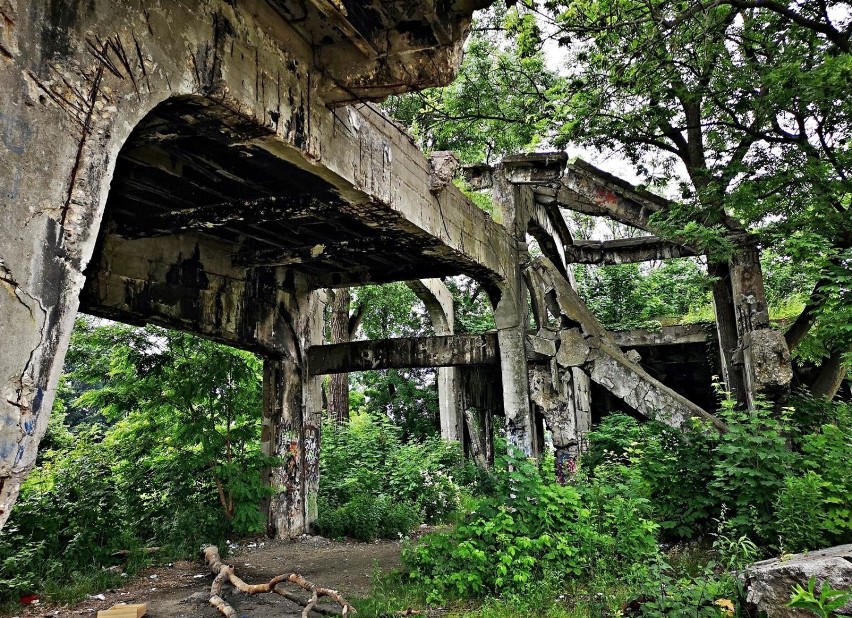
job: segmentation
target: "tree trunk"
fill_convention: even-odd
[[[848,369],[843,363],[844,351],[834,351],[828,358],[824,360],[819,373],[811,388],[812,394],[816,397],[822,397],[830,400],[836,395],[847,375]]]
[[[815,286],[805,307],[785,333],[785,337],[788,347],[791,351],[805,338],[816,318],[815,310],[821,305],[820,294],[820,288],[830,281],[827,279],[821,279]]]
[[[470,454],[479,467],[484,469],[488,466],[486,450],[486,439],[483,424],[480,420],[480,415],[478,411],[472,408],[466,408],[464,411],[464,416],[470,439]]]
[[[350,322],[350,316],[351,292],[347,289],[339,289],[334,291],[334,297],[331,306],[331,343],[347,343],[351,341]],[[349,419],[349,385],[347,372],[330,375],[328,394],[328,418],[340,424],[346,423]]]

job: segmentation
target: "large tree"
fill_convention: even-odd
[[[657,224],[708,251],[712,273],[725,277],[723,262],[740,223],[759,235],[759,241],[807,260],[818,275],[808,308],[786,338],[792,349],[799,345],[809,326],[823,317],[822,338],[825,374],[812,384],[818,394],[832,396],[844,372],[843,357],[852,341],[835,312],[843,307],[843,273],[848,267],[852,230],[849,209],[851,158],[849,143],[852,108],[848,95],[852,81],[852,60],[848,45],[852,4],[811,1],[792,7],[762,0],[677,1],[671,0],[548,0],[541,8],[530,2],[527,10],[546,10],[559,30],[572,67],[571,96],[560,109],[559,143],[582,142],[623,153],[651,181],[679,181],[683,200],[658,216]]]

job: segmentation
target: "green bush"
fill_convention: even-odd
[[[614,414],[605,417],[596,429],[589,433],[589,450],[582,457],[582,468],[594,477],[603,464],[628,464],[637,470],[648,487],[648,497],[653,509],[652,516],[660,526],[663,537],[670,540],[694,538],[706,532],[718,510],[718,503],[706,490],[713,477],[713,459],[717,438],[714,432],[699,424],[694,425],[690,431],[683,432],[653,421],[642,423],[626,415]]]
[[[452,598],[480,598],[487,595],[514,596],[527,594],[546,582],[557,584],[597,572],[626,572],[656,554],[656,525],[643,516],[648,507],[636,477],[626,466],[616,467],[588,485],[562,486],[548,480],[534,464],[522,458],[513,457],[498,464],[498,469],[509,470],[498,477],[496,496],[485,498],[453,529],[428,535],[403,551],[403,561],[411,580],[426,591],[429,601],[443,601]]]
[[[776,516],[778,523],[778,531],[786,550],[799,551],[852,542],[852,477],[849,473],[849,462],[852,455],[852,406],[844,402],[828,403],[823,400],[799,399],[800,405],[814,422],[810,422],[810,433],[800,430],[796,441],[802,451],[796,460],[793,473],[785,479],[785,486],[776,500]]]
[[[364,541],[371,541],[377,538],[401,538],[409,533],[412,527],[420,521],[420,515],[411,504],[394,502],[386,496],[376,496],[369,494],[360,494],[336,509],[320,497],[319,504],[319,515],[314,527],[318,533],[331,538],[338,538],[347,536]]]
[[[647,486],[653,519],[660,525],[663,537],[672,540],[702,538],[725,509],[728,525],[736,536],[745,535],[765,548],[779,549],[779,538],[784,548],[796,551],[852,541],[852,476],[847,472],[852,448],[852,414],[849,403],[816,400],[799,396],[779,415],[762,401],[752,410],[736,409],[731,401],[724,402],[719,413],[730,429],[722,435],[698,423],[682,432],[655,422],[640,423],[627,415],[608,415],[589,436],[589,449],[582,459],[582,469],[595,478],[599,469],[616,464],[633,467]]]
[[[716,453],[711,490],[716,500],[728,508],[731,526],[740,534],[746,534],[754,540],[767,544],[777,541],[774,517],[774,507],[777,495],[785,487],[785,478],[789,473],[796,457],[788,446],[783,428],[785,420],[777,418],[771,408],[760,400],[753,410],[744,410],[736,408],[731,400],[726,400],[720,413],[730,429],[720,437]]]
[[[42,592],[52,582],[66,582],[71,590],[79,582],[101,582],[102,568],[115,563],[112,552],[150,546],[163,546],[160,557],[193,555],[203,543],[219,543],[232,534],[261,531],[265,523],[259,508],[260,499],[272,491],[261,484],[260,469],[276,461],[260,454],[260,362],[252,355],[176,332],[114,325],[97,326],[81,320],[74,334],[59,395],[38,465],[22,487],[20,498],[0,536],[0,601],[24,592]],[[65,410],[73,410],[74,432],[65,426]]]
[[[820,476],[813,472],[809,472],[802,476],[789,476],[785,478],[785,486],[778,495],[775,506],[778,532],[785,550],[796,552],[823,547],[826,543],[824,528],[825,515],[823,510],[824,500],[822,493],[823,482]]]
[[[0,534],[0,554],[4,557],[0,565],[0,598],[9,599],[21,593],[40,590],[45,581],[67,580],[77,573],[112,563],[111,553],[119,549],[136,549],[141,542],[131,529],[125,525],[128,513],[113,470],[114,453],[100,447],[100,436],[95,432],[86,432],[79,436],[72,451],[58,455],[54,454],[46,458],[41,468],[34,471],[23,485],[21,493],[9,520]]]
[[[405,537],[414,524],[445,522],[456,513],[466,492],[476,491],[485,474],[465,459],[459,444],[447,442],[436,437],[427,438],[421,442],[403,443],[401,430],[388,419],[364,413],[354,413],[347,425],[339,426],[333,423],[324,424],[321,462],[319,516],[314,528],[321,534],[335,538],[346,536],[366,540]]]

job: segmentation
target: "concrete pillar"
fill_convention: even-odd
[[[711,262],[708,265],[708,274],[713,277],[712,292],[716,329],[719,342],[719,357],[722,373],[721,377],[727,390],[733,399],[741,403],[746,403],[746,395],[743,374],[742,359],[737,353],[739,342],[731,283],[730,264]]]
[[[424,303],[436,335],[454,335],[454,311],[452,295],[446,285],[440,279],[423,279],[421,280],[408,282],[408,286]],[[461,411],[458,388],[459,382],[457,367],[439,367],[437,371],[437,379],[441,435],[443,439],[450,441],[461,441],[463,437],[463,419]]]
[[[542,414],[551,432],[556,459],[555,470],[558,482],[563,483],[574,474],[579,456],[581,439],[591,428],[591,417],[590,379],[588,374],[580,367],[561,366],[555,358],[548,365],[540,364],[533,367],[531,379],[531,398]]]
[[[532,407],[529,398],[530,394],[525,345],[529,313],[526,288],[521,271],[528,258],[526,254],[526,228],[534,202],[530,187],[509,183],[501,166],[494,170],[493,188],[493,199],[502,216],[503,223],[515,242],[509,249],[509,271],[494,313],[498,336],[507,442],[532,457],[538,456],[538,442]]]
[[[308,290],[297,275],[295,289],[289,294],[285,294],[286,323],[293,327],[290,333],[283,333],[282,347],[287,351],[283,358],[265,358],[264,371],[262,447],[264,454],[281,459],[282,464],[264,472],[264,478],[276,491],[266,504],[268,535],[274,538],[287,539],[307,532],[317,516],[317,498],[319,487],[319,464],[322,412],[321,389],[321,376],[308,376],[305,351],[308,346],[322,343],[322,293]]]
[[[759,258],[759,251],[754,238],[749,238],[738,247],[730,261],[731,285],[738,340],[738,355],[741,360],[745,400],[750,408],[754,408],[757,397],[763,397],[779,406],[788,398],[792,376],[792,365],[789,350],[782,333],[770,327],[768,310]]]

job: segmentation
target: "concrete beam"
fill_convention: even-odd
[[[553,152],[549,153],[536,153],[505,156],[501,162],[510,183],[537,185],[545,183],[558,183],[562,178],[568,158],[565,152]]]
[[[566,260],[570,263],[608,265],[640,262],[676,258],[695,255],[694,251],[680,244],[664,240],[654,236],[632,238],[601,241],[591,240],[576,240],[570,245],[565,246]]]
[[[161,214],[141,220],[123,221],[116,231],[123,236],[138,238],[178,234],[186,232],[207,232],[243,221],[259,224],[283,220],[293,221],[308,214],[313,214],[338,208],[336,204],[332,205],[310,196],[271,196],[266,198],[244,201],[231,201]]]
[[[707,343],[707,324],[690,324],[686,325],[664,326],[658,330],[642,329],[619,331],[611,331],[612,337],[620,347],[626,348],[677,345],[703,343]]]
[[[381,369],[418,367],[423,368],[474,365],[493,365],[499,362],[495,335],[456,335],[447,336],[403,338],[353,342],[346,344],[317,345],[308,349],[308,370],[311,375],[319,375]]]
[[[341,11],[341,6],[329,0],[309,0],[320,12],[328,18],[331,23],[343,33],[352,44],[368,58],[373,58],[377,56],[379,52],[374,45],[359,32]]]

